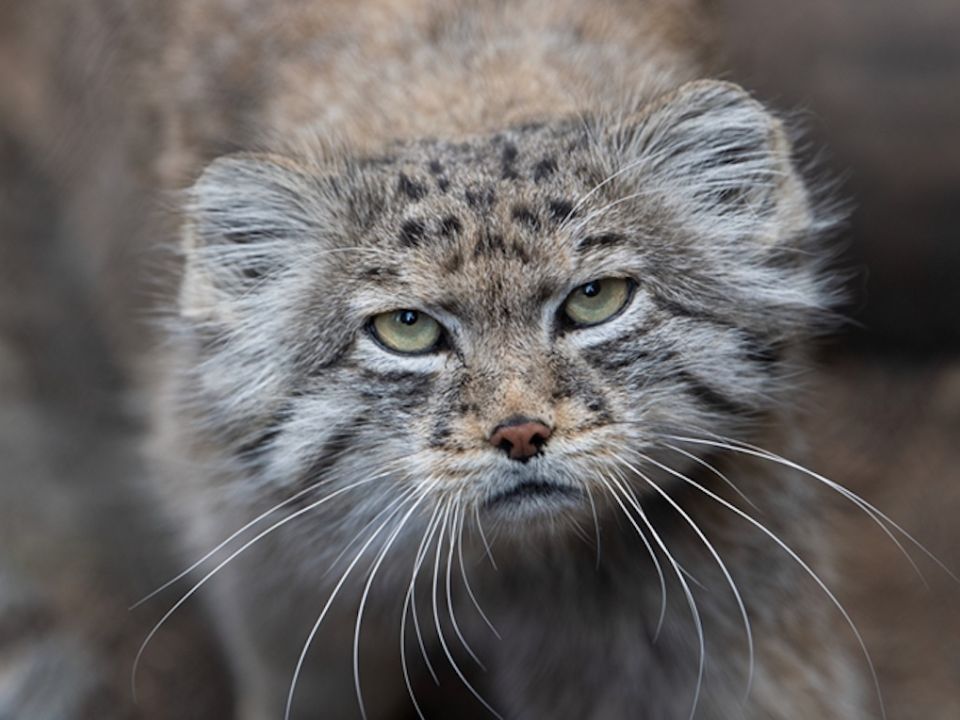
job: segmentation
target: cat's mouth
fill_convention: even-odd
[[[531,502],[552,501],[565,501],[578,500],[582,493],[575,487],[537,479],[520,481],[509,487],[499,491],[489,497],[485,503],[486,508],[490,509],[522,504]]]

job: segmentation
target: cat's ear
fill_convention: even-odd
[[[675,207],[687,221],[721,239],[753,238],[765,245],[776,244],[810,225],[810,212],[807,194],[793,164],[791,146],[781,122],[739,86],[725,82],[704,80],[691,82],[658,99],[621,125],[617,134],[617,150],[623,164],[631,166],[629,174],[643,192],[655,193],[663,203]]]
[[[308,243],[321,225],[325,210],[319,201],[315,176],[289,159],[280,156],[261,154],[238,154],[222,157],[212,162],[187,192],[183,233],[185,268],[180,294],[180,311],[183,316],[198,320],[226,319],[236,312],[240,304],[257,300],[255,296],[294,261],[296,246]]]

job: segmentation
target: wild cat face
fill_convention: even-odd
[[[193,349],[187,399],[246,470],[272,485],[294,490],[324,477],[415,494],[429,504],[452,502],[506,518],[584,509],[611,482],[630,482],[639,459],[656,451],[672,433],[728,433],[765,414],[776,400],[783,351],[805,332],[824,295],[814,268],[797,247],[815,228],[780,125],[741,90],[726,83],[692,83],[618,120],[567,118],[461,141],[427,140],[387,148],[380,157],[313,160],[295,155],[235,155],[213,162],[191,191],[182,314]]]

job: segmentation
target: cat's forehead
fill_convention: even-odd
[[[366,221],[359,240],[370,251],[363,256],[372,261],[361,272],[385,282],[403,283],[422,293],[434,292],[463,297],[467,294],[510,297],[523,304],[549,293],[555,285],[564,283],[576,258],[568,228],[578,215],[580,199],[605,176],[604,164],[586,123],[572,121],[547,125],[528,125],[462,142],[426,141],[394,146],[387,155],[362,161],[359,167],[369,199]]]

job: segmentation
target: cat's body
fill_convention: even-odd
[[[158,358],[155,489],[167,502],[188,558],[202,555],[257,516],[285,502],[197,570],[197,579],[243,547],[202,589],[233,669],[242,720],[282,717],[302,649],[311,638],[292,701],[292,718],[359,716],[353,648],[359,646],[359,687],[370,718],[407,714],[415,701],[436,709],[425,654],[464,707],[489,706],[505,718],[687,718],[839,718],[866,718],[875,693],[852,629],[818,583],[831,581],[831,552],[809,479],[736,443],[746,441],[791,458],[803,453],[790,425],[791,377],[831,301],[816,239],[824,228],[792,164],[790,145],[779,122],[736,86],[704,80],[706,45],[694,8],[671,2],[336,2],[232,3],[210,0],[158,8],[168,40],[141,70],[150,114],[159,124],[158,187],[169,190],[194,181],[178,216],[185,254],[171,343]],[[371,319],[406,307],[435,317],[444,328],[438,345],[418,354],[393,353],[375,338]],[[600,324],[580,327],[563,319],[569,297],[603,277],[628,282],[630,296]],[[543,427],[536,457],[509,458],[492,438],[507,425]]]
[[[684,83],[706,73],[692,9],[669,3],[378,3],[233,7],[215,2],[187,7],[160,94],[167,106],[164,173],[190,178],[224,139],[236,149],[280,148],[279,154],[228,157],[206,170],[186,201],[186,267],[165,425],[164,455],[187,455],[199,470],[180,465],[160,482],[183,514],[196,552],[207,550],[248,520],[318,480],[326,484],[251,529],[246,538],[335,491],[344,493],[258,541],[206,588],[236,671],[245,718],[280,716],[301,650],[329,596],[338,592],[311,645],[293,698],[296,717],[351,717],[357,713],[352,655],[358,606],[371,565],[377,564],[360,638],[361,689],[372,717],[410,708],[399,655],[401,626],[414,695],[423,693],[425,668],[404,602],[415,565],[421,564],[418,620],[432,665],[447,663],[448,650],[482,697],[506,717],[687,718],[697,698],[700,624],[707,658],[697,717],[861,717],[868,694],[842,618],[801,566],[748,521],[654,465],[643,466],[669,497],[635,475],[636,451],[652,454],[731,502],[737,499],[709,469],[654,442],[653,432],[750,440],[778,453],[792,454],[785,374],[827,299],[812,266],[788,258],[820,228],[790,165],[790,150],[779,124],[732,85]],[[830,576],[828,544],[816,530],[817,514],[794,474],[748,455],[723,459],[713,446],[684,448],[721,466],[747,496],[766,508],[765,525],[825,577]],[[598,274],[636,278],[631,313],[610,336],[552,330],[550,317],[567,292]],[[455,336],[448,351],[428,358],[394,357],[366,336],[365,317],[412,305],[438,315]],[[519,469],[486,442],[492,428],[514,415],[542,419],[553,432],[543,455]],[[518,518],[489,499],[514,482],[541,484],[561,479],[577,496],[526,500]],[[451,540],[463,525],[465,567],[501,640],[484,625],[465,592]],[[494,529],[498,571],[486,562],[476,518]],[[663,543],[653,537],[622,483],[632,483]],[[745,603],[750,631],[723,572],[727,568]],[[402,518],[406,523],[380,566],[376,559]],[[459,581],[449,583],[458,625],[447,615],[446,569]],[[651,550],[666,584],[666,612],[658,633],[662,586]],[[458,634],[489,668],[478,674]],[[686,519],[701,529],[725,564],[720,565]]]

